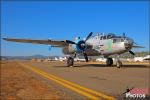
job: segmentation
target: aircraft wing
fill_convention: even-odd
[[[145,48],[143,46],[135,45],[131,46],[134,48]]]
[[[50,40],[39,40],[25,39],[21,39],[7,38],[2,38],[7,41],[18,42],[29,43],[38,44],[51,45],[54,47],[62,47],[70,45],[64,41],[60,41]]]

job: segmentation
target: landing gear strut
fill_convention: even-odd
[[[116,64],[117,68],[120,68],[122,65],[122,63],[120,59],[119,60],[119,56],[117,56]]]
[[[69,67],[73,66],[74,62],[74,59],[71,57],[70,56],[67,60],[67,66]]]
[[[113,59],[111,58],[107,58],[106,63],[107,66],[109,66],[113,65]]]

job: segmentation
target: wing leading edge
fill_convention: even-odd
[[[30,43],[38,44],[51,45],[54,47],[62,47],[70,45],[64,41],[60,41],[50,40],[39,40],[25,39],[21,39],[7,38],[2,38],[7,41],[17,42]]]

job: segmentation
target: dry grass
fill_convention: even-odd
[[[0,66],[1,76],[0,78],[1,82],[1,91],[0,100],[18,100],[22,99],[27,100],[46,100],[56,100],[61,99],[62,95],[59,94],[62,94],[57,91],[56,91],[54,87],[45,85],[45,84],[35,77],[34,77],[30,74],[28,70],[18,65],[17,63],[9,61],[10,62],[5,61],[1,62],[1,68]]]

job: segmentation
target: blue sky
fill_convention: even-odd
[[[2,2],[1,7],[1,33],[2,37],[22,38],[41,39],[53,39],[60,40],[69,39],[71,40],[78,36],[83,38],[87,36],[91,32],[103,32],[105,33],[110,32],[115,33],[118,35],[122,35],[123,32],[125,32],[127,36],[133,38],[135,42],[146,47],[147,48],[137,50],[142,51],[148,50],[149,46],[149,21],[148,2],[141,2],[143,1],[137,2],[125,1],[123,2],[117,1],[109,2],[111,1],[103,2],[105,1],[99,2],[66,2],[68,1],[62,2],[33,2],[23,2]],[[14,56],[21,56],[19,55],[27,56],[36,54],[47,55],[62,55],[60,48],[54,48],[50,51],[47,49],[50,48],[46,45],[42,45],[22,43],[8,42],[2,40],[1,55]]]

